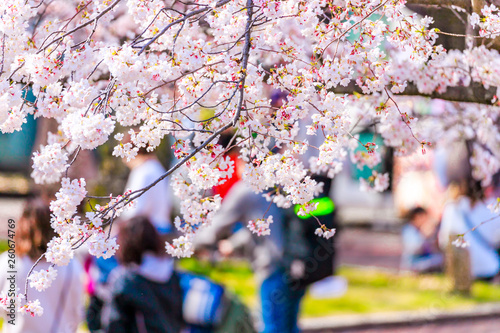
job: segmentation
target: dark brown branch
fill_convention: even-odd
[[[243,106],[244,94],[245,80],[246,80],[248,61],[250,52],[251,42],[251,28],[253,12],[253,0],[247,0],[247,12],[248,18],[246,27],[245,32],[246,30],[245,42],[242,59],[242,76],[240,86],[240,93],[238,105],[237,112],[233,120],[233,126],[236,126]]]
[[[403,93],[396,95],[397,96],[420,96],[457,102],[465,102],[492,105],[492,100],[496,92],[495,86],[489,89],[485,89],[482,85],[475,83],[468,87],[450,87],[443,93],[438,93],[426,94],[420,93],[415,85],[409,82],[408,85]],[[362,90],[352,81],[347,87],[338,86],[334,90],[335,93],[346,94],[352,94],[354,93],[363,94]]]
[[[446,6],[450,6],[453,5],[459,7],[466,8],[466,9],[471,7],[471,0],[408,0],[407,3],[408,4],[430,5]]]

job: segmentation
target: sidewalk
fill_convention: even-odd
[[[404,312],[352,315],[317,318],[311,318],[303,319],[299,322],[304,333],[325,333],[334,332],[357,333],[394,333],[398,332],[403,333],[422,333],[426,332],[433,333],[456,333],[460,332],[469,333],[493,333],[500,332],[500,303],[478,305],[470,309],[452,310],[439,310],[433,309],[417,312]],[[468,330],[462,329],[468,326]],[[456,330],[460,327],[460,331]]]
[[[371,266],[388,269],[395,270],[399,269],[400,258],[402,250],[401,238],[399,233],[383,231],[377,231],[367,228],[353,228],[349,227],[341,230],[338,235],[333,237],[338,237],[337,247],[339,264],[344,265]]]

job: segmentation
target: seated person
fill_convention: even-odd
[[[444,249],[448,246],[451,238],[456,240],[457,235],[464,235],[462,240],[469,254],[471,275],[473,278],[491,282],[500,272],[500,257],[498,250],[500,247],[500,225],[497,220],[493,220],[497,215],[490,210],[489,206],[495,205],[500,194],[500,173],[493,177],[493,183],[484,189],[479,182],[474,182],[469,179],[462,180],[458,185],[460,196],[454,200],[447,203],[443,211],[441,225],[439,233],[439,245]],[[492,223],[485,223],[490,220]]]
[[[436,271],[441,269],[443,262],[443,255],[438,251],[437,246],[436,229],[434,224],[430,220],[429,215],[426,210],[420,207],[416,207],[408,213],[408,218],[409,222],[403,227],[402,234],[402,239],[403,251],[401,261],[401,269],[405,270],[409,270],[417,272],[423,272]]]

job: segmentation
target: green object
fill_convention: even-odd
[[[328,197],[323,197],[321,198],[314,199],[310,202],[313,203],[318,203],[316,210],[312,211],[311,214],[303,215],[304,216],[296,214],[299,212],[301,205],[295,205],[294,210],[295,214],[301,219],[307,219],[311,217],[311,215],[316,216],[322,216],[330,214],[335,210],[335,205],[333,201]]]

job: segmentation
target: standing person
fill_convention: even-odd
[[[17,314],[15,325],[11,325],[4,321],[3,332],[12,333],[16,332],[29,333],[65,333],[76,332],[79,325],[83,318],[83,270],[80,263],[76,260],[71,260],[67,266],[57,267],[57,276],[48,289],[41,291],[31,288],[29,290],[29,299],[38,299],[43,309],[43,315],[39,317]],[[17,284],[23,292],[27,276],[32,266],[47,250],[47,243],[56,235],[50,224],[50,210],[47,204],[41,199],[29,199],[26,204],[21,217],[17,223],[15,232],[16,268],[17,273],[16,280]],[[10,287],[6,280],[7,271],[12,270],[7,267],[8,262],[7,251],[0,256],[0,290],[6,294]],[[36,270],[46,270],[52,265],[43,258],[37,265]]]
[[[200,247],[215,244],[238,222],[247,223],[251,220],[262,219],[272,215],[274,220],[270,225],[270,235],[264,236],[257,236],[251,233],[245,228],[241,229],[230,238],[219,243],[219,249],[225,255],[229,255],[240,245],[252,243],[253,247],[251,258],[253,267],[260,289],[260,296],[262,311],[262,319],[264,326],[262,332],[269,333],[286,333],[298,332],[297,321],[300,302],[305,293],[305,288],[290,288],[283,263],[284,245],[284,220],[283,212],[273,203],[269,203],[262,195],[254,193],[243,181],[239,181],[230,190],[213,220],[212,225],[200,233],[195,240],[195,246]]]
[[[127,219],[140,215],[148,217],[160,234],[164,235],[172,232],[172,226],[170,217],[172,201],[172,197],[167,179],[164,179],[135,200],[135,205],[123,212],[122,218]],[[125,189],[134,191],[139,190],[149,185],[167,172],[154,153],[147,152],[145,148],[140,148],[136,158],[126,163],[131,171]]]
[[[403,251],[401,259],[401,269],[410,270],[417,272],[426,272],[438,270],[442,268],[443,261],[443,257],[437,248],[437,239],[436,228],[430,219],[428,212],[423,207],[417,207],[408,212],[408,223],[403,227],[402,234],[402,239]]]
[[[118,238],[120,247],[117,253],[119,263],[123,266],[113,272],[110,278],[111,290],[111,298],[109,306],[109,313],[103,312],[103,316],[108,317],[106,332],[115,333],[121,333],[125,332],[136,333],[148,332],[175,333],[180,332],[183,326],[182,311],[182,293],[178,276],[174,271],[174,263],[172,258],[165,255],[165,251],[158,233],[147,217],[138,216],[119,224]]]

